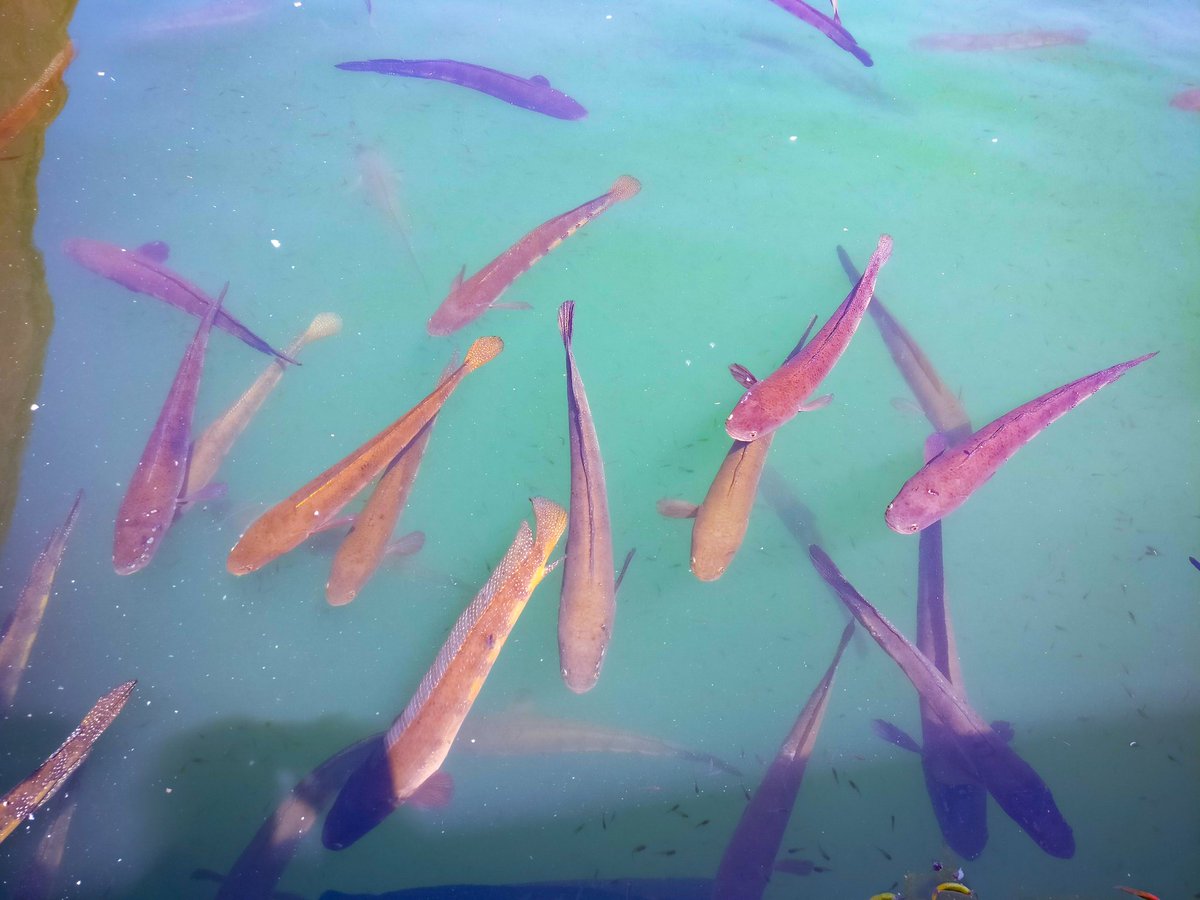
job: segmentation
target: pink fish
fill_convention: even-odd
[[[1200,88],[1190,88],[1177,93],[1170,101],[1170,106],[1187,111],[1200,111]]]
[[[118,511],[114,537],[113,563],[115,571],[122,575],[131,574],[146,566],[156,553],[182,502],[190,452],[190,432],[209,335],[225,295],[225,290],[209,308],[187,349]]]
[[[726,420],[726,432],[735,440],[752,441],[769,434],[800,412],[822,408],[832,398],[828,396],[813,400],[808,399],[827,376],[848,346],[871,300],[879,271],[890,256],[893,240],[886,234],[881,237],[862,278],[822,328],[801,351],[768,376],[749,387]]]
[[[1084,44],[1089,34],[1084,28],[1059,31],[1034,29],[1004,33],[982,34],[947,33],[926,35],[913,40],[912,45],[916,49],[957,52],[979,52],[1033,49],[1054,46]]]
[[[1085,377],[1055,389],[1011,411],[985,426],[952,447],[931,455],[929,462],[907,481],[887,508],[885,519],[889,528],[901,534],[915,533],[938,521],[960,506],[1012,456],[1046,427],[1102,388],[1121,377],[1130,369],[1153,357],[1157,353],[1151,353]]]
[[[429,320],[427,330],[430,335],[447,335],[465,326],[480,316],[490,307],[499,307],[496,302],[501,295],[517,278],[569,236],[616,203],[633,198],[640,190],[642,185],[634,178],[624,174],[618,178],[608,192],[576,208],[557,216],[537,227],[474,275],[464,281],[465,265],[453,283],[450,292]]]

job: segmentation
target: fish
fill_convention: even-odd
[[[547,573],[548,558],[567,527],[567,511],[549,499],[532,497],[536,534],[522,521],[515,540],[482,589],[461,616],[407,706],[388,731],[383,745],[351,774],[326,817],[322,835],[323,845],[332,850],[345,849],[371,830],[438,772],[507,638],[537,585]]]
[[[773,867],[774,871],[781,872],[798,876],[806,876],[815,872],[822,872],[827,870],[806,859],[794,859],[784,858],[776,861]]]
[[[574,99],[551,86],[549,80],[540,75],[525,78],[472,63],[443,59],[420,60],[406,59],[374,59],[337,63],[336,67],[345,71],[362,71],[395,76],[437,80],[459,85],[497,98],[515,106],[563,120],[577,120],[587,116],[587,110]]]
[[[881,719],[873,719],[871,723],[872,730],[880,738],[902,748],[914,753],[921,753],[921,747],[911,736],[893,724]]]
[[[146,37],[158,37],[182,32],[201,31],[213,28],[220,28],[252,21],[266,12],[270,7],[268,0],[210,0],[148,23],[142,27],[141,34]]]
[[[447,335],[465,326],[483,314],[517,278],[568,237],[616,203],[630,199],[639,193],[642,185],[630,175],[621,175],[613,184],[608,192],[538,226],[472,276],[464,280],[465,264],[455,279],[447,296],[430,318],[426,329],[430,335]]]
[[[56,98],[66,92],[61,83],[65,72],[75,56],[74,44],[68,39],[66,43],[52,58],[45,68],[14,104],[0,116],[0,151],[9,144],[48,107],[56,106]]]
[[[732,562],[744,540],[767,457],[773,438],[773,433],[755,442],[733,440],[703,501],[699,506],[681,500],[665,499],[659,501],[658,510],[663,516],[695,519],[692,532],[690,570],[701,581],[712,581],[721,577]],[[735,365],[730,367],[734,379],[747,388],[758,380],[744,367]],[[787,360],[801,352],[816,321],[815,315]]]
[[[616,611],[612,536],[603,462],[591,410],[572,349],[574,302],[566,301],[560,306],[558,323],[566,354],[568,427],[570,451],[570,491],[569,520],[558,619],[558,639],[561,675],[566,686],[577,694],[591,690],[597,683],[612,633]]]
[[[302,543],[327,520],[333,518],[403,450],[438,413],[447,399],[467,374],[490,362],[503,350],[504,344],[498,336],[478,338],[471,346],[462,365],[411,410],[350,454],[320,474],[254,521],[232,549],[227,560],[227,569],[233,575],[243,575],[258,569]]]
[[[753,796],[744,809],[719,863],[712,895],[713,900],[732,898],[760,898],[766,890],[798,792],[828,704],[830,688],[840,659],[854,632],[854,623],[850,622],[843,631],[832,661],[803,708]]]
[[[765,378],[752,385],[738,401],[726,422],[726,432],[735,440],[754,441],[771,433],[801,411],[817,409],[827,404],[831,398],[807,400],[830,372],[849,344],[871,299],[879,272],[890,256],[893,240],[886,234],[881,236],[864,275],[839,307],[803,350]]]
[[[595,722],[545,716],[534,712],[524,705],[498,715],[491,715],[467,721],[460,730],[455,752],[484,755],[610,753],[672,758],[703,764],[712,769],[736,776],[741,776],[741,771],[713,755],[693,750],[647,735],[609,727]]]
[[[0,842],[6,839],[23,821],[31,816],[58,792],[61,787],[88,757],[96,741],[112,723],[123,708],[136,684],[135,679],[118,686],[100,698],[62,745],[31,775],[8,792],[0,801]]]
[[[276,357],[240,398],[200,434],[192,444],[184,496],[196,496],[208,487],[235,442],[248,426],[280,381],[285,371],[284,361]],[[286,358],[295,359],[303,348],[310,343],[339,333],[342,327],[342,319],[337,314],[329,312],[316,315],[305,331],[290,344],[285,352]]]
[[[114,532],[113,563],[116,574],[129,575],[145,567],[157,552],[167,531],[176,517],[180,504],[188,500],[184,493],[190,453],[190,433],[210,332],[225,295],[224,289],[215,303],[209,307],[186,351],[118,510]]]
[[[412,245],[409,225],[403,212],[399,197],[398,178],[394,169],[378,149],[360,144],[356,150],[356,159],[362,184],[368,200],[384,214],[398,233],[407,255],[426,290],[430,287]]]
[[[873,66],[873,60],[869,53],[858,45],[857,41],[841,24],[835,0],[834,9],[835,16],[831,18],[815,9],[803,0],[771,0],[774,4],[822,32],[839,47],[852,55],[867,68]]]
[[[1200,110],[1200,88],[1194,87],[1181,91],[1173,96],[1169,104],[1175,108],[1187,111],[1196,111]],[[0,138],[0,146],[4,143]]]
[[[895,364],[914,395],[921,409],[934,428],[945,436],[948,443],[954,444],[971,433],[969,418],[960,400],[939,376],[928,357],[906,329],[892,315],[877,294],[871,301],[868,310],[880,333]],[[841,264],[852,284],[857,283],[861,277],[843,247],[838,246],[837,251]]]
[[[1159,900],[1158,896],[1149,892],[1125,886],[1114,886],[1114,890],[1121,891],[1139,898],[1142,900]]]
[[[64,522],[51,533],[44,548],[38,557],[22,590],[0,633],[0,711],[11,710],[42,621],[51,593],[54,579],[65,552],[67,542],[78,516],[84,496],[82,489],[77,494]]]
[[[907,481],[887,508],[885,518],[888,527],[900,534],[915,533],[938,521],[959,507],[1009,459],[1046,427],[1105,386],[1117,380],[1128,371],[1155,356],[1155,352],[1116,365],[1061,386],[1020,406],[981,428],[963,440],[935,455]]]
[[[350,894],[331,890],[320,895],[320,900],[694,900],[710,896],[713,881],[704,879],[640,879],[636,878],[604,879],[593,878],[586,880],[541,882],[506,885],[502,884],[463,884],[408,888],[382,894]],[[644,845],[639,845],[634,852],[646,849]]]
[[[1200,571],[1200,560],[1193,556],[1189,556],[1189,560],[1193,567]]]
[[[70,799],[55,812],[40,839],[34,854],[11,893],[12,900],[49,900],[62,894],[55,891],[55,883],[59,875],[72,819],[78,803],[74,799]]]
[[[63,252],[81,266],[132,291],[153,297],[199,318],[203,317],[215,301],[198,287],[164,265],[169,255],[169,246],[161,241],[148,242],[130,251],[114,244],[86,238],[73,238],[63,244]],[[290,363],[295,361],[274,349],[225,310],[220,308],[214,326],[236,337],[252,348]]]
[[[328,807],[351,773],[382,745],[383,733],[377,733],[342,749],[318,765],[290,790],[272,814],[260,827],[227,874],[217,895],[217,900],[246,900],[270,897],[299,844]]]
[[[973,777],[985,786],[1005,812],[1043,851],[1057,858],[1071,858],[1076,850],[1073,832],[1056,805],[1052,793],[1037,773],[982,719],[938,668],[856,591],[822,549],[814,544],[809,547],[809,555],[815,569],[859,622],[901,669],[930,709],[946,726],[945,733],[957,749],[963,765],[968,767]]]
[[[1088,33],[1085,29],[1055,30],[1034,29],[1004,33],[982,34],[950,33],[932,34],[913,39],[912,46],[917,49],[939,51],[964,52],[980,52],[1033,49],[1064,45],[1080,45],[1087,41]]]
[[[364,507],[355,519],[352,527],[335,554],[325,592],[327,601],[332,606],[342,606],[352,601],[375,573],[392,546],[389,542],[409,498],[437,418],[436,413],[416,436],[388,465]],[[439,385],[451,376],[457,366],[457,355],[444,370],[439,380]]]

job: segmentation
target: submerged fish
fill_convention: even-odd
[[[616,611],[612,538],[603,462],[588,399],[576,365],[572,347],[574,303],[567,300],[559,309],[559,327],[566,354],[568,427],[570,451],[570,489],[569,522],[558,621],[558,638],[561,674],[568,688],[577,693],[585,693],[597,683],[611,636]]]
[[[453,282],[450,292],[430,318],[426,329],[430,335],[447,335],[467,325],[493,306],[501,295],[517,278],[569,236],[616,203],[634,197],[641,189],[640,183],[631,176],[621,175],[607,193],[541,224],[465,281],[465,265]]]
[[[52,106],[58,91],[62,90],[62,77],[75,55],[74,44],[68,39],[63,47],[51,60],[43,71],[26,90],[13,106],[0,115],[0,151],[13,141],[47,106]]]
[[[885,519],[889,528],[900,534],[915,533],[938,521],[961,505],[1022,447],[1049,425],[1105,386],[1117,380],[1129,370],[1156,355],[1151,353],[1074,381],[1026,403],[995,420],[932,458],[908,480],[887,508]]]
[[[461,616],[407,706],[388,731],[383,745],[352,773],[325,820],[322,838],[327,849],[342,849],[356,842],[437,774],[507,638],[533,592],[547,573],[547,560],[568,524],[566,511],[546,498],[532,498],[537,535],[522,521],[515,540],[482,589]]]
[[[1087,30],[1079,29],[1059,31],[1035,29],[1008,33],[978,34],[948,33],[928,35],[912,40],[913,48],[927,50],[961,52],[979,52],[1033,49],[1061,45],[1084,44],[1088,36]]]
[[[712,900],[757,900],[763,896],[770,878],[806,768],[828,705],[829,693],[837,666],[855,628],[852,621],[844,629],[832,661],[806,703],[755,793],[747,804],[724,852],[717,871]]]
[[[549,81],[541,75],[525,78],[471,63],[442,59],[427,60],[375,59],[338,63],[335,67],[349,71],[365,71],[388,75],[438,80],[460,85],[495,97],[513,105],[560,119],[575,120],[585,117],[588,113],[577,101],[552,87]]]
[[[1159,900],[1157,895],[1138,889],[1125,886],[1114,886],[1114,890],[1121,891],[1144,900]]]
[[[186,499],[184,493],[190,453],[190,431],[210,332],[225,295],[225,291],[208,310],[187,349],[118,510],[114,533],[113,562],[116,574],[127,575],[139,570],[150,562],[175,518],[180,504]]]
[[[54,890],[64,855],[71,822],[77,805],[75,799],[70,799],[52,816],[38,843],[36,850],[10,895],[13,900],[48,900],[62,896],[62,892]]]
[[[340,545],[335,555],[326,587],[326,602],[335,607],[351,602],[375,573],[385,556],[396,545],[389,543],[410,495],[436,421],[436,414],[406,447],[388,465],[364,507],[354,520],[350,531]],[[450,378],[457,366],[457,354],[439,377],[439,384]],[[416,549],[423,545],[423,535]]]
[[[425,275],[417,259],[410,237],[410,228],[399,198],[399,180],[395,170],[378,149],[360,144],[356,151],[356,159],[363,188],[370,203],[380,209],[392,224],[400,237],[408,257],[425,288],[429,289]]]
[[[1173,96],[1170,102],[1172,107],[1187,111],[1196,111],[1200,110],[1200,88],[1190,88],[1182,91]]]
[[[463,724],[455,752],[472,754],[495,755],[602,753],[623,753],[647,756],[668,757],[701,764],[732,775],[741,775],[739,770],[715,756],[692,750],[649,736],[608,727],[592,722],[544,716],[520,707],[504,713],[477,718]]]
[[[128,681],[101,697],[63,744],[31,775],[7,793],[0,801],[0,841],[6,839],[20,824],[53,796],[87,758],[95,742],[111,724],[128,700],[136,681]]]
[[[1049,789],[1040,777],[975,711],[930,660],[923,654],[854,589],[820,547],[813,545],[808,550],[814,567],[859,622],[901,669],[930,709],[945,725],[945,734],[957,750],[961,764],[990,792],[1004,811],[1047,853],[1058,858],[1071,858],[1075,851],[1073,832],[1062,816]]]
[[[16,603],[0,631],[0,712],[11,709],[38,633],[51,592],[55,576],[64,554],[69,536],[77,518],[84,494],[79,491],[64,522],[53,531],[35,563]]]
[[[349,455],[316,477],[254,521],[230,552],[226,565],[230,574],[241,575],[254,571],[297,546],[321,527],[322,523],[334,517],[405,448],[413,441],[438,412],[466,375],[494,359],[504,348],[499,337],[482,337],[473,342],[462,365],[410,411]]]
[[[893,240],[887,235],[882,235],[862,278],[822,328],[801,351],[768,376],[751,386],[739,400],[726,421],[726,432],[736,440],[753,441],[769,434],[800,412],[823,407],[830,398],[808,399],[828,375],[849,344],[872,297],[878,273],[890,256]]]
[[[63,250],[73,260],[87,269],[132,291],[153,297],[192,315],[202,318],[216,302],[198,287],[163,265],[169,254],[169,247],[161,241],[149,242],[131,250],[101,241],[84,238],[76,238],[64,242]],[[218,313],[214,325],[241,340],[253,348],[289,362],[295,362],[275,350],[222,308]]]
[[[831,18],[820,12],[802,0],[770,0],[776,5],[822,32],[839,47],[852,55],[868,68],[874,64],[869,53],[859,46],[854,37],[841,25],[840,16],[837,12],[837,4],[835,0],[833,5],[835,16]]]
[[[146,24],[140,31],[144,36],[151,37],[173,34],[179,32],[202,31],[212,28],[219,28],[251,21],[263,14],[270,8],[269,0],[209,0],[201,4],[192,6]]]
[[[207,427],[193,443],[188,466],[185,496],[196,496],[209,485],[236,440],[245,430],[278,384],[285,371],[283,360],[275,359],[259,376],[242,397]],[[342,326],[342,319],[334,313],[321,313],[314,318],[304,333],[298,336],[287,349],[286,356],[293,360],[308,343],[339,333]]]

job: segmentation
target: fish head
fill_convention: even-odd
[[[132,516],[117,520],[114,541],[113,562],[116,573],[120,575],[128,575],[138,571],[148,564],[158,548],[158,544],[165,529],[161,519],[150,516]]]
[[[762,401],[760,392],[751,388],[740,398],[725,423],[727,433],[733,439],[746,442],[751,442],[775,430],[784,421]]]
[[[890,529],[899,534],[914,534],[923,530],[941,519],[946,511],[946,505],[937,487],[931,483],[926,484],[924,479],[916,477],[908,482],[892,502],[888,504],[885,514],[885,522]]]

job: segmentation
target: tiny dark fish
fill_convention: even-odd
[[[640,844],[635,846],[631,852],[634,854],[640,853],[646,850],[647,848],[645,844]]]
[[[706,819],[699,822],[695,827],[697,828],[705,826],[709,824],[711,820]]]
[[[812,870],[815,873],[825,873],[833,870],[831,868],[817,865],[813,865]]]
[[[894,832],[895,830],[895,816],[893,815],[890,817],[891,821],[891,831]]]
[[[893,856],[887,851],[880,847],[876,846],[876,848],[883,856],[886,860],[891,861],[893,860]]]
[[[793,854],[804,851],[804,847],[796,846],[798,847],[792,847],[788,848],[786,852],[790,854]]]
[[[673,813],[679,810],[680,806],[678,803],[674,805],[668,810],[669,813]]]
[[[831,768],[832,775],[835,782],[840,787],[840,779],[836,768]]]
[[[700,794],[700,789],[698,784],[698,780],[694,779],[694,791],[697,796]]]
[[[818,849],[822,857],[826,861],[831,861],[831,857],[818,841]]]
[[[584,828],[586,823],[580,823],[574,830],[574,834],[579,834]]]
[[[1197,558],[1189,555],[1189,560],[1192,565],[1198,570],[1200,570],[1200,560],[1197,560]]]
[[[852,779],[848,779],[848,783],[851,788],[857,793],[861,796],[861,792],[857,785]]]
[[[601,818],[602,826],[602,830],[607,830],[607,818],[605,813],[602,813],[602,820]]]
[[[751,798],[751,793],[743,784],[742,788],[745,798],[748,802]]]
[[[677,851],[674,849],[667,849],[669,850],[658,851],[658,854],[662,856],[671,856],[675,855]]]
[[[1137,623],[1136,617],[1132,611],[1128,611],[1128,616],[1132,623],[1136,625]]]

